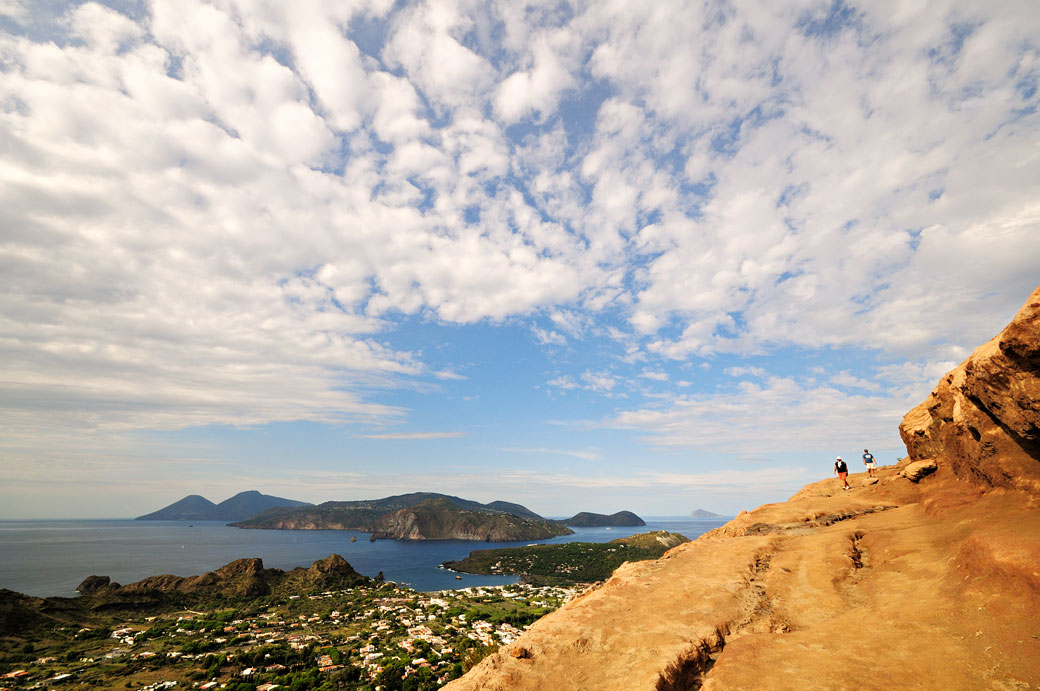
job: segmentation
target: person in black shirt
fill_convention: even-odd
[[[847,481],[848,469],[846,464],[839,455],[835,463],[835,471],[834,471],[842,482],[842,489],[847,490],[851,488]]]

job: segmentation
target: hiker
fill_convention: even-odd
[[[868,471],[869,477],[875,477],[876,462],[874,456],[867,450],[869,449],[864,449],[863,457],[863,461]]]
[[[843,484],[842,489],[847,490],[851,488],[847,481],[848,469],[846,464],[839,455],[835,463],[835,472]]]

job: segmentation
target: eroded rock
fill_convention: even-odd
[[[944,377],[924,402],[906,414],[899,429],[912,463],[934,460],[940,473],[947,470],[960,479],[987,486],[1014,488],[1040,492],[1040,291],[1038,287],[1005,329]]]
[[[936,471],[938,466],[934,460],[928,459],[929,460],[918,461],[910,464],[900,472],[900,475],[914,482],[917,482],[924,477]]]

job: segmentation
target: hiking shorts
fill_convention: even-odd
[[[847,472],[839,472],[838,475],[839,479],[844,480],[845,480],[847,476]]]

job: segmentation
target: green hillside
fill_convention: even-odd
[[[583,583],[605,580],[624,562],[660,558],[668,549],[688,541],[685,536],[665,531],[655,531],[618,539],[607,543],[576,542],[552,545],[541,545],[473,551],[463,560],[443,563],[445,567],[457,571],[476,574],[514,574],[522,576],[523,582],[541,585]]]

